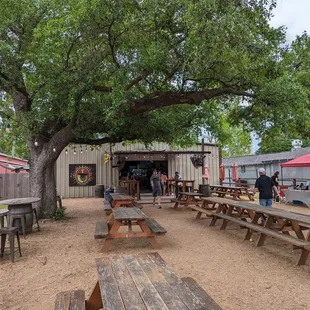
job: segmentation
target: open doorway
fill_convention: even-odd
[[[120,172],[120,177],[119,175],[120,180],[134,177],[136,180],[140,181],[140,188],[141,192],[151,192],[152,189],[150,183],[150,178],[154,169],[167,173],[168,169],[168,161],[160,160],[156,161],[148,160],[136,161],[126,161],[124,168]]]

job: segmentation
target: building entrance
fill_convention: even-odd
[[[120,172],[120,180],[125,179],[130,179],[134,178],[140,182],[140,188],[142,192],[151,192],[150,178],[152,174],[154,169],[156,169],[159,171],[167,173],[168,169],[168,161],[159,161],[143,160],[139,161],[126,161],[124,168]]]

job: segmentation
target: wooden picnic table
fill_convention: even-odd
[[[112,213],[110,218],[106,226],[102,226],[98,231],[96,226],[95,238],[105,238],[105,242],[102,251],[107,252],[114,239],[141,238],[147,238],[151,244],[155,248],[161,248],[156,239],[156,235],[166,233],[166,231],[155,219],[151,219],[142,211],[138,208],[135,207],[129,208],[120,207],[116,209],[112,209]],[[127,226],[128,230],[127,232],[119,231],[122,226]],[[133,230],[133,226],[139,226],[139,231]],[[102,221],[98,223],[105,223]]]
[[[296,265],[304,265],[310,253],[310,216],[305,215],[274,208],[269,208],[242,201],[237,201],[229,199],[214,197],[203,197],[201,207],[192,206],[192,209],[198,211],[196,219],[200,218],[203,213],[212,218],[210,226],[214,226],[218,219],[222,219],[223,221],[220,229],[222,230],[226,229],[228,222],[233,222],[238,224],[242,227],[248,228],[244,240],[249,240],[254,232],[259,232],[260,234],[255,246],[262,246],[268,236],[276,238],[293,245],[297,248],[301,249],[301,254]],[[263,226],[259,223],[259,219],[264,219],[265,222]],[[304,236],[303,230],[309,231]],[[293,235],[289,233],[293,231]]]
[[[183,205],[183,206],[182,210],[186,209],[189,205],[195,205],[199,207],[200,205],[200,200],[199,200],[195,197],[200,197],[204,196],[204,195],[200,193],[190,192],[179,192],[178,195],[179,196],[175,199],[171,199],[172,202],[175,202],[174,207],[172,207],[176,209],[179,205]]]
[[[179,310],[221,310],[220,306],[200,287],[194,279],[188,277],[184,278],[180,278],[176,272],[168,266],[161,256],[157,252],[134,255],[111,255],[96,259],[96,263],[98,276],[98,280],[89,299],[86,303],[86,310],[98,310],[103,308],[105,310],[125,310],[129,309],[144,310],[166,310],[170,309]]]
[[[245,195],[247,196],[249,200],[254,201],[254,199],[253,192],[249,191],[249,189],[245,187],[239,187],[220,185],[210,185],[210,189],[212,193],[215,193],[219,195],[217,196],[223,198],[227,195],[232,196],[233,199],[238,200],[242,200],[241,195]]]
[[[129,195],[125,195],[116,193],[110,193],[110,195],[112,199],[111,204],[113,208],[117,208],[121,206],[122,205],[130,206],[133,205],[134,199],[135,198]]]
[[[171,178],[168,178],[167,181],[167,187],[169,195],[171,195],[172,192],[171,187],[172,185],[175,186],[175,191],[177,194],[178,190],[178,186],[177,184],[181,182],[182,184],[182,192],[186,192],[186,188],[187,184],[190,184],[190,188],[193,193],[194,189],[195,180],[187,180]]]
[[[135,193],[138,201],[139,199],[140,201],[140,181],[136,180],[120,180],[120,186],[126,187],[128,195],[135,196]],[[136,193],[135,191],[135,185],[136,187]]]

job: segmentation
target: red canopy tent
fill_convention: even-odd
[[[310,153],[309,153],[294,159],[282,164],[281,165],[282,168],[291,167],[310,167]]]

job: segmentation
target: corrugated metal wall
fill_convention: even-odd
[[[60,195],[66,198],[94,197],[94,186],[79,186],[69,187],[69,164],[96,164],[96,184],[104,184],[105,188],[112,186],[118,185],[119,172],[117,168],[111,168],[112,162],[104,163],[104,154],[110,151],[110,146],[107,144],[101,147],[92,151],[87,147],[88,151],[86,153],[86,146],[76,145],[76,155],[74,155],[73,147],[67,148],[68,154],[66,154],[66,148],[60,155],[56,163],[56,178],[57,190]],[[200,166],[197,170],[192,164],[190,158],[191,154],[178,154],[168,154],[168,176],[173,177],[176,170],[180,173],[183,179],[195,180],[195,187],[198,188],[198,184],[202,184],[202,169]],[[210,183],[215,184],[219,184],[219,148],[215,145],[204,145],[205,152],[210,151],[212,154],[206,154],[205,162],[208,163],[210,170]],[[119,151],[133,152],[134,151],[146,151],[151,149],[146,149],[144,144],[133,144],[125,145],[119,143],[112,146],[112,153]],[[155,143],[151,146],[153,151],[159,151],[163,150],[170,151],[178,151],[163,143]],[[197,145],[186,149],[180,149],[180,151],[202,151],[202,145]],[[111,182],[111,169],[112,171],[112,185]]]

